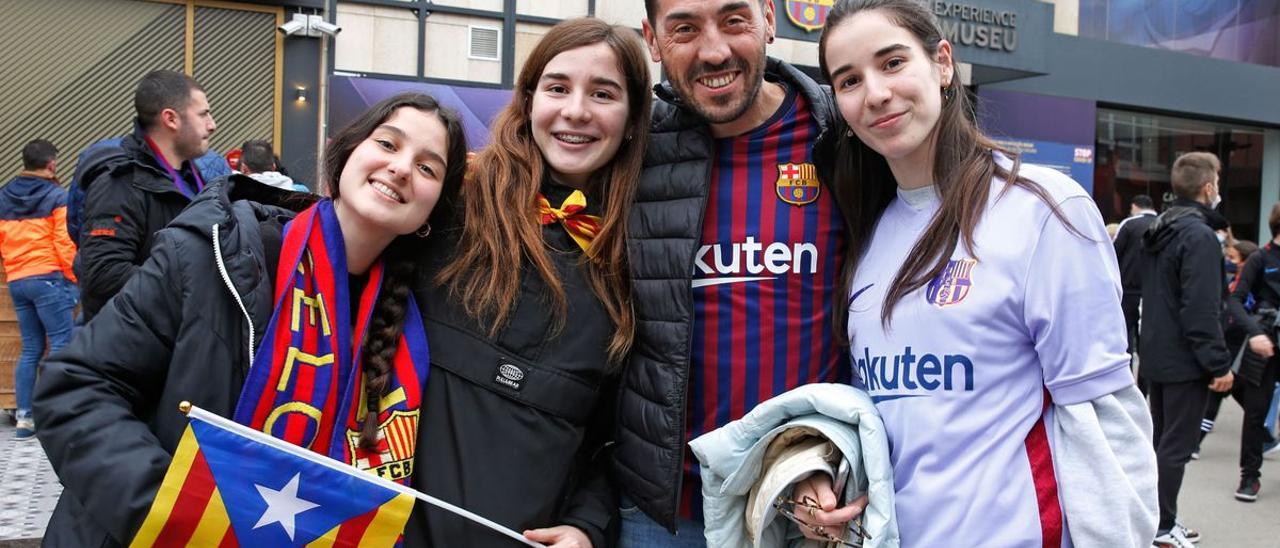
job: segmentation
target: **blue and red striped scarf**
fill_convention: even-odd
[[[429,352],[423,324],[411,293],[407,299],[403,330],[393,362],[390,383],[378,407],[378,443],[374,451],[363,449],[358,442],[366,409],[361,350],[385,271],[381,258],[369,270],[369,278],[359,298],[353,333],[344,242],[331,199],[324,199],[307,209],[285,226],[275,289],[275,307],[261,346],[255,357],[234,415],[236,421],[286,441],[374,473],[382,477],[407,484],[412,474],[422,393],[429,371]]]

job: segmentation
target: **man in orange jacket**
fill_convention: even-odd
[[[44,353],[46,336],[50,352],[58,350],[70,340],[73,322],[73,313],[78,297],[72,265],[77,250],[66,231],[66,192],[59,184],[56,177],[57,149],[50,141],[36,139],[22,148],[23,172],[0,189],[0,254],[22,336],[22,348],[15,372],[15,389],[17,400],[17,427],[15,438],[21,440],[35,439],[35,425],[32,419],[32,397],[38,365]]]

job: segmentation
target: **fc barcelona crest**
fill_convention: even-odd
[[[817,200],[821,188],[817,177],[815,165],[808,163],[796,164],[794,163],[778,164],[779,175],[776,184],[776,191],[779,198],[784,202],[798,206],[806,205]]]
[[[785,0],[785,6],[788,17],[793,24],[809,32],[819,29],[824,25],[828,14],[836,0]]]
[[[940,308],[959,303],[965,299],[973,285],[972,272],[977,261],[973,259],[959,259],[949,261],[940,274],[928,284],[926,292],[926,300]]]
[[[411,412],[399,410],[390,412],[390,416],[379,424],[376,451],[367,451],[359,447],[360,431],[347,429],[350,452],[357,468],[372,472],[381,477],[395,481],[411,476],[413,471],[413,458],[417,434],[417,429],[420,412],[416,410]]]

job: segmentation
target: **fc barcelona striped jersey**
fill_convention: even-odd
[[[819,181],[811,153],[819,128],[805,98],[791,89],[777,113],[756,129],[742,135],[716,140],[708,203],[704,214],[701,245],[695,257],[692,286],[694,313],[686,441],[741,417],[758,403],[805,383],[834,381],[847,359],[832,331],[832,311],[844,243],[842,218],[825,181]],[[684,483],[680,511],[684,517],[701,518],[700,483],[695,459],[686,447]]]

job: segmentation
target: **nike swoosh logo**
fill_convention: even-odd
[[[772,280],[776,277],[727,277],[725,278],[713,278],[693,280],[691,284],[693,288],[726,284],[749,282],[757,281]]]
[[[849,304],[852,305],[855,300],[861,295],[874,286],[874,283],[865,286],[858,290],[853,293],[849,300]]]
[[[888,395],[872,396],[873,403],[877,403],[907,398],[923,397],[923,394],[896,394],[892,395]]]

